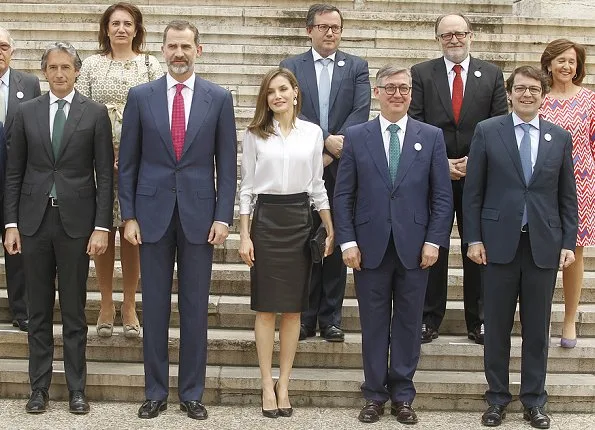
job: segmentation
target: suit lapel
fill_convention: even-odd
[[[379,117],[374,120],[369,122],[366,126],[367,135],[366,142],[366,147],[388,189],[392,191],[392,187],[389,175],[388,164],[384,147],[382,132],[380,124]]]
[[[540,136],[539,140],[537,157],[532,176],[531,177],[530,184],[533,182],[541,170],[545,161],[548,157],[550,151],[554,144],[552,137],[549,133],[552,127],[550,124],[546,124],[544,121],[540,120]],[[550,136],[548,140],[543,137],[547,134]]]
[[[512,116],[513,115],[509,114],[502,119],[500,128],[498,131],[505,147],[519,175],[521,181],[524,183],[525,180],[521,162],[520,155],[513,123]]]
[[[206,89],[202,85],[202,81],[196,74],[193,96],[185,138],[184,146],[182,156],[182,158],[194,141],[198,132],[206,117],[210,108],[212,98]]]
[[[174,152],[170,129],[168,105],[167,94],[167,86],[166,75],[157,80],[152,87],[152,93],[148,94],[149,103],[148,101],[149,108],[152,114],[158,131],[162,141],[173,161],[177,160],[176,159]]]
[[[479,72],[481,78],[481,66],[471,56],[469,65],[469,69],[467,72],[467,76],[464,93],[462,106],[459,120],[459,124],[463,121],[466,114],[469,111],[475,106],[474,98],[478,91],[480,80],[474,73]]]
[[[36,118],[40,132],[39,135],[42,141],[41,144],[45,149],[48,155],[49,159],[55,162],[51,141],[49,122],[50,115],[49,110],[49,93],[47,93],[41,97],[37,99],[36,114]]]
[[[450,120],[454,122],[454,116],[452,108],[452,103],[446,68],[443,57],[435,60],[433,72],[433,81],[441,103]]]
[[[79,123],[83,115],[86,108],[86,100],[82,98],[78,92],[75,92],[64,127],[64,131],[60,148],[56,162],[61,158],[70,142],[71,138]]]
[[[316,74],[312,53],[313,52],[310,50],[303,54],[302,60],[303,60],[302,66],[306,84],[308,89],[308,93],[310,97],[310,101],[316,114],[316,118],[319,120],[320,116],[319,105],[319,99]]]
[[[7,102],[8,103],[8,107],[6,115],[6,127],[10,125],[18,107],[19,101],[17,94],[19,92],[23,92],[23,88],[20,75],[12,69],[10,69],[9,84],[9,94]]]
[[[333,74],[329,99],[329,116],[333,109],[333,105],[335,100],[337,96],[342,83],[345,72],[349,65],[345,64],[346,62],[346,58],[345,54],[340,51],[336,51],[335,60],[333,67]],[[343,66],[338,65],[339,62],[342,62]]]
[[[409,117],[407,124],[403,143],[396,177],[393,189],[396,189],[400,184],[404,178],[416,157],[417,157],[418,152],[414,147],[415,144],[419,142],[418,137],[420,132],[420,128],[418,124]]]

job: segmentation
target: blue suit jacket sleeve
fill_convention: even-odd
[[[136,186],[141,157],[142,139],[142,133],[140,121],[140,115],[135,88],[130,88],[123,115],[121,139],[118,161],[118,190],[122,220],[126,220],[136,218],[135,202]]]
[[[356,236],[353,221],[353,215],[358,176],[357,175],[357,167],[354,155],[353,144],[353,134],[350,129],[347,129],[345,136],[343,148],[343,153],[338,168],[337,179],[334,192],[334,211],[333,215],[336,238],[336,243],[340,245],[352,241],[356,241]]]
[[[4,193],[5,178],[6,168],[7,150],[6,145],[6,141],[3,124],[0,122],[0,200],[2,200]]]

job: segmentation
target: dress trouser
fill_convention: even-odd
[[[180,321],[180,337],[178,387],[179,401],[201,400],[205,386],[207,344],[208,302],[212,266],[213,246],[209,244],[193,244],[188,241],[181,225],[176,205],[169,225],[163,237],[154,243],[143,242],[140,246],[140,252],[143,316],[143,346],[145,377],[145,390],[146,400],[167,400],[169,389],[169,381],[168,330],[170,318],[174,262],[177,253],[178,305]]]
[[[556,278],[557,269],[542,269],[537,267],[533,259],[530,244],[530,233],[522,233],[518,248],[513,261],[508,264],[488,264],[484,273],[485,301],[485,332],[484,361],[485,375],[489,387],[486,393],[486,399],[489,405],[507,405],[512,397],[509,388],[509,370],[511,335],[518,296],[522,335],[522,348],[520,400],[525,407],[543,406],[547,400],[547,393],[545,387],[549,341],[549,327],[552,301]]]
[[[437,261],[430,269],[424,307],[423,322],[432,328],[439,329],[445,314],[447,300],[448,280],[448,249],[441,247],[439,251],[439,257]],[[467,332],[472,331],[483,322],[483,300],[481,272],[482,268],[467,257],[467,245],[461,242],[461,251],[463,263],[463,286],[465,317]],[[451,181],[452,185],[454,209],[456,214],[459,236],[463,238],[463,228],[462,199],[464,184],[464,179],[457,181]]]
[[[71,238],[64,230],[60,217],[59,208],[48,205],[42,222],[37,232],[31,236],[21,235],[23,260],[26,270],[25,279],[29,310],[29,331],[28,335],[29,353],[29,376],[32,389],[48,390],[51,382],[54,343],[53,338],[53,323],[56,274],[58,278],[58,287],[63,338],[64,368],[68,390],[84,391],[86,383],[86,360],[87,326],[85,314],[86,294],[86,285],[89,267],[89,257],[86,252],[89,236],[81,238]]]

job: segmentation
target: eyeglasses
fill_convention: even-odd
[[[531,86],[517,85],[513,87],[513,89],[516,94],[523,95],[527,90],[528,89],[531,95],[540,95],[542,92],[542,88],[537,86]]]
[[[444,33],[437,35],[437,38],[439,38],[443,41],[447,42],[452,40],[453,36],[455,36],[457,40],[462,40],[466,38],[471,32],[469,31],[465,31],[467,32],[454,32]]]
[[[312,25],[312,27],[316,27],[319,31],[325,34],[327,33],[330,28],[333,34],[337,34],[341,33],[343,28],[342,26],[334,25],[330,26],[326,24],[314,24],[316,25]]]
[[[385,86],[377,86],[377,88],[383,88],[387,95],[392,96],[396,94],[397,90],[399,91],[399,94],[404,96],[410,93],[412,87],[404,84],[402,85],[397,86],[393,84],[389,84]]]

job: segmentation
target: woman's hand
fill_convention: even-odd
[[[240,240],[239,253],[242,259],[249,267],[253,267],[254,263],[254,249],[252,240],[249,238],[243,238]]]
[[[327,236],[325,242],[325,250],[324,257],[326,257],[332,254],[334,249],[334,233],[330,232],[332,233],[330,234],[327,233]]]

